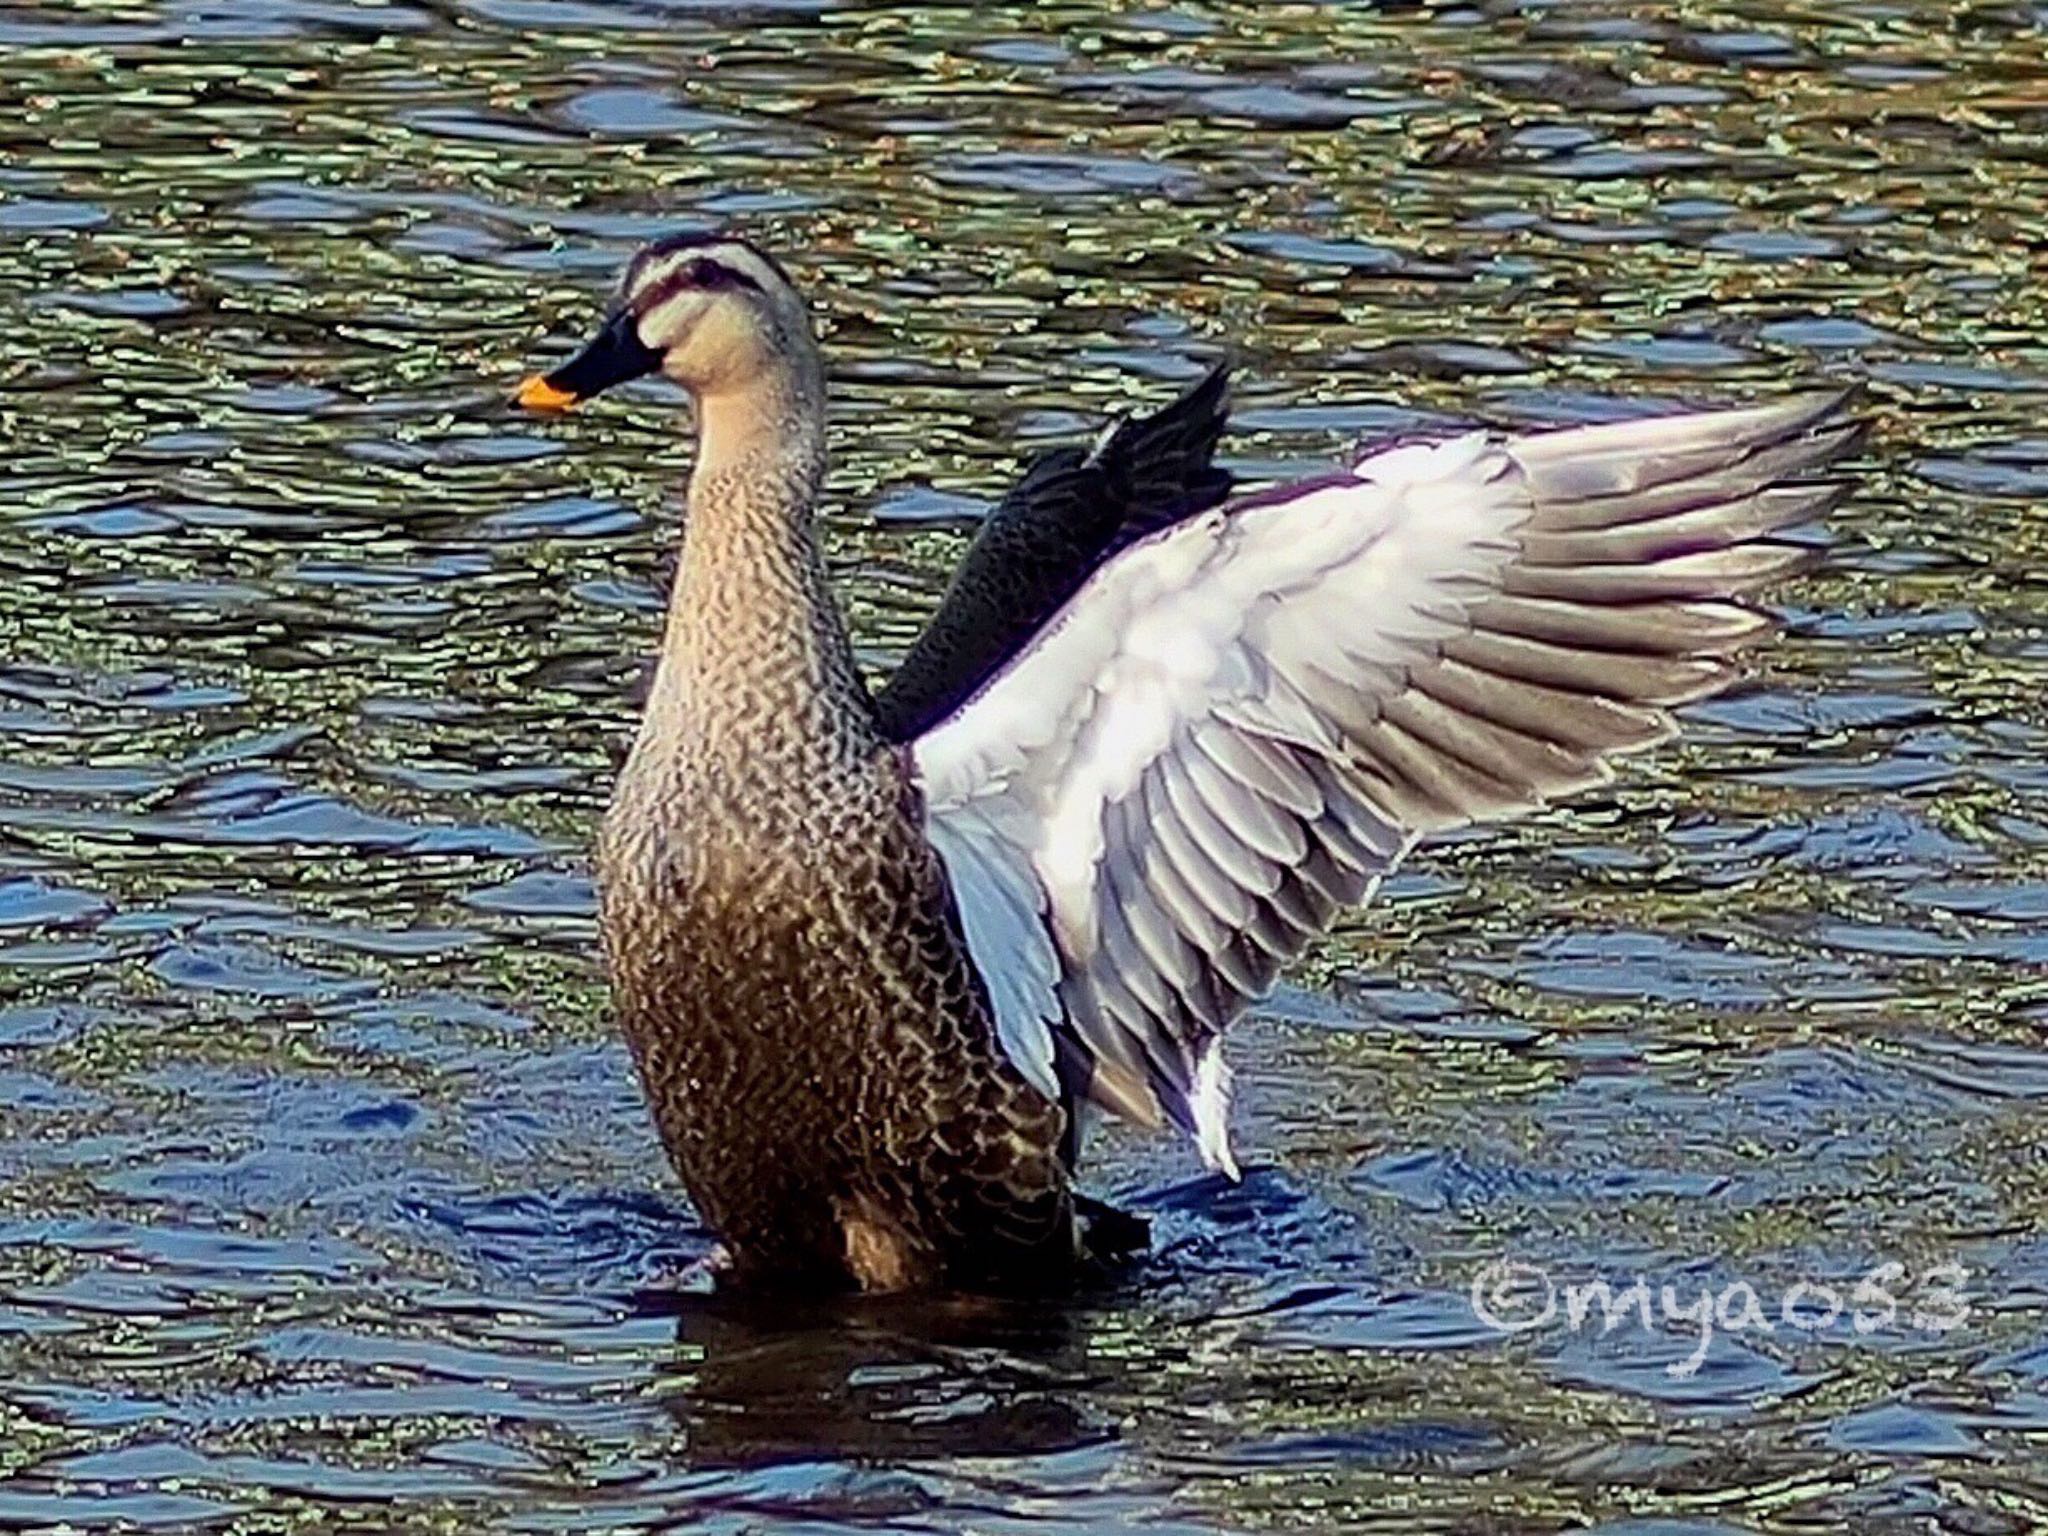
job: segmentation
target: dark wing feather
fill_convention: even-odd
[[[1211,463],[1228,411],[1228,369],[1220,366],[1174,403],[1149,417],[1122,420],[1090,450],[1059,449],[1040,457],[983,523],[926,630],[874,700],[878,722],[885,739],[908,742],[957,709],[1007,663],[1108,557],[1135,540],[1219,504],[1232,488],[1232,477]]]

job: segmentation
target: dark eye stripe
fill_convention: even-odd
[[[740,287],[760,292],[762,287],[754,278],[736,267],[730,266],[708,257],[701,257],[692,262],[687,270],[694,285],[705,288]]]
[[[722,246],[743,249],[760,261],[784,283],[791,283],[790,274],[771,253],[745,239],[727,232],[693,231],[679,233],[651,242],[634,255],[624,276],[623,287],[630,290],[649,263],[683,251],[708,249]]]
[[[756,292],[763,291],[760,283],[743,271],[708,257],[699,257],[663,277],[648,291],[635,297],[634,304],[637,313],[648,313],[684,290],[710,291],[744,289]]]

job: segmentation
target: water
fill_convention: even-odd
[[[2048,767],[2044,633],[2048,10],[1994,3],[999,8],[473,0],[193,3],[0,6],[0,1331],[0,1526],[92,1530],[1249,1530],[2016,1533],[2048,1523]],[[786,254],[826,318],[836,389],[831,545],[867,658],[886,665],[936,596],[962,527],[1033,450],[1170,391],[1226,346],[1244,370],[1231,462],[1250,479],[1327,464],[1349,441],[1471,421],[1546,422],[1860,379],[1875,433],[1817,574],[1785,593],[1788,636],[1739,695],[1693,710],[1686,739],[1565,812],[1432,849],[1237,1032],[1247,1182],[1225,1189],[1168,1146],[1114,1139],[1093,1180],[1153,1214],[1158,1254],[1120,1289],[1059,1307],[872,1305],[772,1313],[705,1297],[687,1276],[708,1245],[663,1164],[604,1014],[584,852],[633,717],[685,460],[671,391],[643,384],[559,424],[499,414],[508,384],[585,332],[613,269],[648,234],[736,222]],[[1472,1306],[1505,1262],[1723,1300],[1708,1346],[1686,1320],[1489,1330]],[[1787,1287],[1856,1284],[1887,1262],[1898,1315],[1786,1327]],[[1942,1264],[1965,1268],[1963,1316],[1940,1299]]]

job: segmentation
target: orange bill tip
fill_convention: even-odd
[[[515,397],[517,405],[529,410],[552,413],[564,412],[577,403],[579,397],[574,392],[560,388],[550,383],[544,375],[536,374],[523,381]]]

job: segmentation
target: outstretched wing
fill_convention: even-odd
[[[1783,483],[1827,461],[1854,436],[1854,425],[1829,422],[1842,398],[1808,396],[1761,408],[1679,415],[1504,439],[1482,434],[1379,453],[1341,474],[1197,516],[1114,557],[977,698],[915,742],[930,839],[942,858],[1008,1054],[1045,1092],[1083,1097],[1145,1124],[1170,1119],[1192,1133],[1210,1164],[1230,1168],[1218,1034],[1341,909],[1363,901],[1421,835],[1507,815],[1607,778],[1611,757],[1656,743],[1674,728],[1665,707],[1713,693],[1735,676],[1734,652],[1771,631],[1770,620],[1734,598],[1797,563],[1803,551],[1772,536],[1822,513],[1843,489],[1838,483]]]
[[[1059,449],[1040,457],[983,523],[929,625],[874,701],[885,739],[908,742],[954,711],[1008,661],[1115,549],[1220,503],[1231,489],[1231,476],[1210,462],[1228,413],[1228,369],[1219,366],[1173,404],[1146,418],[1120,420],[1089,450]]]

